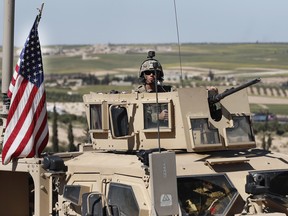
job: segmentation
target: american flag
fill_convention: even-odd
[[[47,116],[46,99],[46,95],[44,87],[44,77],[40,44],[38,34],[38,24],[41,16],[37,16],[33,26],[23,48],[13,74],[7,95],[11,98],[11,103],[7,119],[2,152],[2,163],[7,164],[14,158],[39,156],[47,144],[49,136]]]

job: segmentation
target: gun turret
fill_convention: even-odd
[[[221,105],[219,102],[224,98],[243,89],[248,87],[261,81],[261,79],[260,78],[256,78],[237,87],[233,87],[229,89],[227,89],[222,93],[218,94],[218,92],[217,91],[213,89],[208,91],[208,100],[211,118],[215,120],[216,121],[220,121],[222,117]]]
[[[227,96],[228,96],[247,87],[248,87],[261,81],[261,79],[260,78],[256,78],[237,87],[233,87],[224,91],[223,93],[209,96],[208,98],[209,104],[213,104],[218,102]]]

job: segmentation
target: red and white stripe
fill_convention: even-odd
[[[30,157],[39,156],[47,144],[49,136],[47,118],[46,99],[46,95],[43,82],[38,89],[37,86],[30,82],[21,75],[18,74],[19,64],[17,63],[9,89],[8,93],[11,97],[11,103],[8,115],[4,139],[2,154],[2,163],[5,164],[9,163],[12,158],[25,157]]]

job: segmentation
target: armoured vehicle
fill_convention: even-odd
[[[98,93],[92,92],[83,96],[91,138],[91,143],[80,144],[78,152],[47,154],[40,158],[29,158],[15,159],[7,165],[0,165],[0,207],[1,215],[35,215],[39,216],[50,215],[64,216],[113,215],[189,215],[193,216],[216,215],[288,215],[287,207],[288,183],[288,155],[257,149],[253,131],[246,87],[256,83],[260,80],[256,79],[234,88],[226,89],[220,86],[217,90],[208,90],[204,87],[192,88],[179,88],[172,92],[154,93]],[[163,120],[154,117],[163,109],[168,110],[168,118]]]
[[[11,216],[24,216],[28,215],[43,216],[84,216],[127,215],[131,216],[166,215],[202,216],[217,215],[288,215],[287,207],[288,179],[287,155],[257,149],[252,126],[247,93],[245,88],[258,82],[258,78],[237,87],[226,90],[222,87],[217,88],[220,94],[214,89],[198,88],[180,88],[172,92],[140,93],[136,92],[128,93],[91,93],[83,96],[91,138],[91,143],[80,144],[78,152],[45,154],[40,158],[24,158],[14,159],[7,165],[0,165],[0,215]],[[14,71],[9,67],[13,46],[12,25],[7,25],[8,36],[2,45],[9,45],[10,49],[3,49],[7,62],[4,72]],[[158,115],[161,110],[167,110],[167,118],[160,120]],[[13,23],[13,16],[4,16],[8,23]],[[4,82],[6,89],[9,81],[2,79],[2,94]],[[2,115],[2,125],[5,125],[5,115]],[[6,1],[7,5],[12,5],[13,1]],[[12,11],[13,7],[7,7],[6,11]],[[156,67],[152,65],[156,73]]]

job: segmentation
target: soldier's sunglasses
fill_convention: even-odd
[[[145,72],[144,71],[145,75],[150,75],[151,74],[155,75],[155,71],[151,70],[146,71]]]

